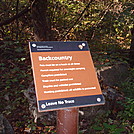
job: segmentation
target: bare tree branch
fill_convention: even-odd
[[[94,0],[90,0],[90,1],[80,15],[77,19],[73,24],[63,36],[60,40],[63,40],[66,36],[71,30],[81,19],[86,10],[88,9],[90,5],[93,1]]]
[[[0,23],[0,27],[4,25],[10,24],[10,23],[24,15],[24,14],[29,12],[31,10],[30,6],[27,6],[26,8],[19,13],[8,19]]]
[[[92,33],[91,40],[93,40],[95,32],[95,30],[103,20],[105,16],[109,10],[109,8],[113,6],[112,2],[106,7],[107,8],[103,10],[102,13],[103,13],[99,21],[94,25],[91,26],[95,28],[94,29]]]

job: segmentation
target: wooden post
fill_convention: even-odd
[[[57,134],[78,134],[78,116],[79,118],[78,114],[79,116],[78,112],[78,108],[71,108],[69,109],[59,110],[57,113]]]

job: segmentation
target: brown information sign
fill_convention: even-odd
[[[99,105],[104,104],[104,100],[98,81],[92,60],[88,46],[87,42],[77,41],[79,42],[52,42],[46,41],[48,42],[30,42],[30,48],[31,58],[33,70],[35,84],[36,94],[37,98],[38,108],[40,112],[60,109],[72,107],[81,107],[86,106]]]

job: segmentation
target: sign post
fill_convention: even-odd
[[[78,134],[78,120],[79,114],[78,116],[79,112],[78,114],[78,108],[69,108],[71,109],[58,110],[57,115],[57,134]]]
[[[88,46],[87,42],[82,41],[66,42],[53,42],[48,41],[44,42],[30,42],[30,51],[33,70],[35,86],[38,108],[39,112],[42,112],[55,110],[59,110],[58,115],[58,127],[57,131],[59,132],[63,127],[62,123],[67,124],[66,128],[68,129],[72,126],[70,122],[75,122],[78,118],[78,107],[82,107],[100,105],[104,104],[104,100],[99,84],[97,77],[92,60]],[[72,121],[68,122],[72,117],[76,117]],[[61,110],[65,108],[67,110]],[[71,134],[71,133],[65,133],[67,134]],[[77,126],[74,127],[77,128]],[[67,130],[70,131],[72,130]]]

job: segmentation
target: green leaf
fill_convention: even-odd
[[[106,123],[103,123],[103,126],[108,129],[112,128],[110,127],[112,126]]]
[[[99,127],[93,127],[93,129],[99,131],[103,130],[103,128],[98,126]]]

